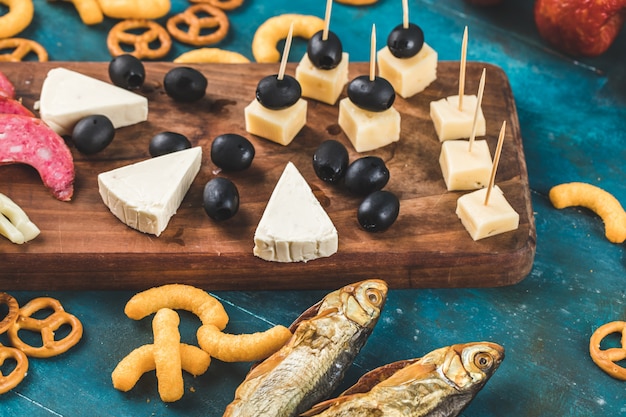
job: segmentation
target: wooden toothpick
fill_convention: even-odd
[[[409,17],[408,0],[404,0],[402,1],[403,11],[403,28],[406,29],[409,27]]]
[[[375,70],[376,58],[376,33],[375,24],[373,24],[372,27],[371,41],[370,58],[370,68],[369,75],[370,81],[374,81],[376,72]]]
[[[504,120],[500,132],[496,149],[489,182],[484,202],[484,205],[488,205],[488,201],[490,196],[491,191],[494,186],[496,173],[499,161],[506,128],[506,120]]]
[[[469,27],[465,26],[462,43],[459,80],[459,92],[458,97],[459,95],[458,107],[459,111],[462,111],[463,103],[463,98],[465,86],[466,59],[467,50],[468,34],[468,28]]]
[[[478,92],[477,95],[477,102],[474,117],[471,134],[469,140],[469,152],[471,152],[473,144],[475,139],[477,127],[478,117],[480,111],[484,90],[486,73],[486,69],[484,68],[480,79]]]
[[[282,57],[279,70],[277,77],[278,80],[282,80],[284,77],[287,62],[293,35],[293,22],[292,22],[286,39]]]
[[[325,24],[322,37],[322,40],[326,41],[328,39],[328,35],[330,22],[332,6],[332,0],[327,0],[325,14],[325,18],[324,20]]]

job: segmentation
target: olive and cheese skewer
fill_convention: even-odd
[[[289,144],[306,123],[307,102],[301,98],[302,90],[299,82],[293,77],[285,74],[285,70],[293,33],[293,23],[287,37],[278,74],[267,76],[259,81],[256,91],[256,97],[244,110],[246,132],[256,135],[285,146]]]
[[[388,80],[393,86],[397,94],[404,98],[413,96],[423,91],[437,79],[438,54],[431,46],[425,43],[423,30],[417,25],[409,22],[408,0],[403,0],[403,22],[395,27],[389,34],[387,40],[387,45],[377,52],[380,75]]]
[[[307,51],[296,68],[295,75],[302,87],[302,95],[331,105],[336,103],[348,80],[348,68],[349,54],[343,51],[342,43],[338,36],[329,29],[332,4],[332,0],[327,0],[324,29],[317,32],[308,40]]]
[[[348,96],[340,101],[338,123],[349,139],[357,152],[363,152],[373,150],[400,140],[400,114],[393,106],[395,99],[395,92],[392,85],[384,78],[376,75],[376,47],[375,24],[372,27],[369,75],[358,76],[349,83],[347,90]]]

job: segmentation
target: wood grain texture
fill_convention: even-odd
[[[19,204],[42,231],[40,236],[26,245],[15,245],[0,239],[0,289],[28,290],[139,289],[170,282],[187,283],[211,290],[298,289],[326,289],[374,276],[386,279],[393,288],[481,287],[516,284],[530,272],[535,254],[535,229],[521,135],[515,105],[506,74],[494,65],[472,62],[467,65],[466,94],[476,94],[481,69],[488,68],[482,108],[487,121],[487,141],[493,154],[501,121],[507,120],[507,130],[496,181],[520,216],[519,229],[474,243],[454,213],[459,192],[447,192],[438,163],[440,145],[429,116],[429,102],[458,92],[458,62],[439,62],[437,81],[422,93],[407,100],[398,97],[394,105],[402,116],[401,141],[378,150],[357,155],[337,124],[337,107],[309,101],[307,125],[289,146],[284,147],[245,133],[243,109],[253,98],[259,78],[278,71],[278,64],[196,65],[210,80],[205,99],[188,105],[173,102],[162,89],[163,76],[175,63],[146,63],[147,81],[140,93],[149,98],[149,121],[118,130],[112,144],[97,155],[83,156],[72,147],[76,168],[75,196],[70,203],[55,200],[42,185],[35,170],[25,165],[0,166],[0,190]],[[148,142],[155,133],[168,130],[185,134],[195,146],[203,146],[203,165],[181,206],[159,238],[130,229],[114,217],[103,204],[97,190],[97,173],[148,158]],[[274,186],[287,162],[292,161],[304,175],[336,226],[339,234],[339,252],[331,257],[303,263],[286,264],[267,262],[252,256],[254,231]],[[361,156],[373,154],[384,158],[392,176],[386,189],[397,194],[402,201],[398,222],[385,232],[373,234],[359,228],[355,215],[360,200],[339,186],[325,184],[315,176],[311,162],[312,153],[323,140],[333,138],[347,145],[351,161]],[[15,84],[17,94],[28,108],[33,108],[48,69],[61,66],[108,81],[106,63],[55,62],[51,63],[6,63],[0,68]],[[257,154],[251,168],[241,173],[221,173],[210,161],[210,144],[215,136],[228,132],[243,134],[253,142]],[[202,209],[202,191],[205,183],[216,176],[230,177],[240,189],[241,205],[239,213],[227,222],[214,223]],[[351,63],[350,77],[368,73],[368,63]],[[289,64],[287,72],[293,74],[296,64]]]

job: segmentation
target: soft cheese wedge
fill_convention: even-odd
[[[148,102],[145,97],[103,81],[85,75],[74,71],[59,67],[49,71],[43,83],[39,105],[40,117],[54,130],[61,135],[69,134],[77,122],[84,117],[91,115],[99,114],[107,116],[116,128],[131,125],[147,120],[148,112]]]
[[[153,158],[115,169],[98,175],[98,181],[99,191],[104,203],[114,215],[127,225],[142,232],[159,236],[166,227],[170,219],[176,212],[200,168],[202,155],[201,146],[188,149]]]
[[[515,230],[519,227],[519,215],[508,202],[504,196],[502,191],[498,186],[494,186],[490,195],[488,204],[484,204],[487,188],[480,189],[461,196],[457,201],[456,214],[474,241],[513,230]]]
[[[289,262],[307,261],[322,257],[327,257],[335,253],[338,248],[338,236],[337,231],[328,215],[314,195],[311,189],[293,163],[289,162],[286,166],[270,198],[254,235],[254,255],[268,261]]]

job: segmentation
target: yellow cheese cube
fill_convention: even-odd
[[[310,60],[307,54],[304,55],[297,67],[295,73],[296,80],[300,83],[302,90],[302,96],[314,99],[331,105],[335,104],[348,80],[348,68],[349,54],[344,52],[341,61],[337,67],[326,70],[315,67]]]
[[[474,121],[475,111],[478,101],[476,95],[464,95],[462,107],[459,111],[459,96],[455,95],[435,101],[430,103],[430,115],[434,125],[437,135],[441,141],[465,138],[470,138]],[[482,109],[479,109],[477,120],[476,136],[484,136],[486,132],[486,124]]]
[[[388,80],[392,85],[397,94],[404,98],[410,97],[426,89],[437,77],[437,73],[438,53],[431,47],[425,43],[419,53],[412,57],[408,58],[398,58],[393,55],[387,46],[378,51],[377,56],[378,67],[380,76]]]
[[[399,140],[400,136],[400,113],[392,107],[382,112],[373,112],[362,109],[357,106],[348,98],[343,98],[339,104],[339,112],[338,123],[351,142],[357,152],[364,152],[376,149],[382,147]]]
[[[519,227],[519,215],[511,206],[505,198],[500,188],[494,185],[487,205],[484,204],[487,188],[480,189],[461,196],[457,201],[456,213],[473,240],[477,240],[503,233],[508,231],[515,230]]]
[[[492,161],[490,152],[486,140],[475,140],[470,153],[469,148],[469,141],[463,140],[453,140],[443,142],[440,155],[439,161],[445,183],[449,191],[456,190],[472,190],[482,188],[487,186],[490,178],[492,167]]]
[[[307,102],[300,98],[295,104],[287,108],[278,110],[272,110],[262,106],[255,98],[244,110],[246,131],[250,133],[267,139],[285,146],[289,144],[299,132],[306,125]]]

